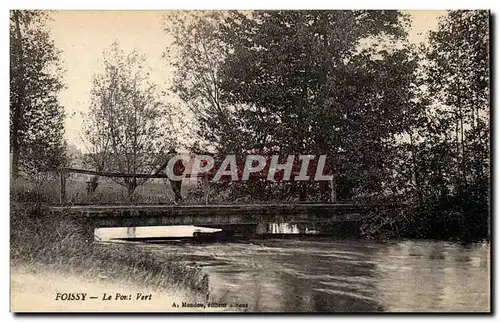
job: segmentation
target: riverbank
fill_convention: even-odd
[[[14,281],[20,281],[19,276],[37,281],[41,284],[47,276],[46,286],[37,284],[42,290],[53,285],[59,285],[57,281],[52,279],[52,275],[68,277],[70,281],[76,276],[84,281],[90,281],[89,288],[94,287],[93,283],[102,279],[113,285],[131,285],[151,290],[157,293],[176,294],[184,294],[193,302],[205,299],[208,293],[208,276],[202,273],[201,268],[195,263],[181,263],[164,258],[160,259],[146,249],[139,249],[126,244],[117,244],[105,245],[92,242],[85,233],[85,224],[78,218],[63,214],[59,215],[51,214],[40,206],[12,203],[11,208],[11,244],[11,263]],[[19,297],[15,297],[14,288],[27,289],[20,283],[13,285],[12,299],[19,301]],[[72,289],[79,284],[74,282],[66,284],[73,287],[68,288],[66,292],[79,292]],[[160,309],[171,311],[162,305]]]

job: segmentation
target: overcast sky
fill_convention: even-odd
[[[88,111],[90,86],[93,74],[102,70],[101,64],[102,54],[104,50],[109,48],[113,41],[117,40],[126,53],[134,49],[148,56],[148,65],[153,68],[151,75],[154,82],[163,87],[171,77],[171,73],[161,56],[164,51],[166,44],[170,42],[169,36],[163,32],[162,19],[164,12],[160,11],[60,11],[53,14],[53,19],[49,24],[50,32],[56,46],[61,50],[66,70],[65,81],[67,87],[60,95],[60,101],[67,111],[66,128],[66,137],[69,143],[75,145],[83,151],[83,147],[79,138],[82,119],[79,113]],[[410,33],[410,40],[414,42],[420,42],[424,40],[427,32],[437,27],[437,18],[446,12],[440,11],[409,11],[413,20],[412,29]]]

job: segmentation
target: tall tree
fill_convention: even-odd
[[[91,103],[90,110],[86,118],[85,137],[91,162],[97,170],[104,170],[130,174],[151,173],[160,162],[164,153],[174,142],[174,138],[171,121],[169,117],[168,106],[164,103],[157,87],[150,79],[148,68],[145,64],[145,56],[134,51],[126,55],[116,41],[104,55],[104,72],[95,75],[91,93]],[[138,185],[143,184],[148,180],[133,178],[115,178],[116,182],[126,187],[130,197]]]
[[[405,37],[406,17],[397,11],[258,11],[251,15],[236,13],[227,18],[224,27],[224,38],[231,47],[221,73],[223,99],[232,104],[243,107],[236,111],[236,117],[240,119],[246,135],[251,137],[253,145],[269,149],[277,148],[284,153],[296,153],[329,154],[332,166],[339,180],[339,196],[345,200],[355,197],[366,197],[372,194],[384,192],[384,185],[393,172],[392,153],[397,137],[404,129],[414,95],[414,72],[417,66],[410,48],[404,41]]]
[[[438,208],[445,204],[448,208],[447,216],[441,215],[441,221],[452,218],[459,221],[461,231],[468,234],[485,236],[488,218],[489,192],[489,79],[489,11],[476,10],[474,11],[451,11],[440,20],[437,30],[429,33],[429,44],[426,48],[426,68],[428,91],[433,99],[433,104],[429,111],[430,115],[425,143],[421,150],[421,176],[426,179],[427,204],[428,208]]]
[[[473,146],[479,138],[484,147],[488,146],[487,136],[480,133],[486,131],[489,118],[489,19],[488,11],[450,11],[440,22],[438,30],[430,33],[428,51],[428,61],[429,89],[435,98],[435,103],[440,104],[439,113],[445,131],[449,134],[453,133],[453,142],[457,145],[456,155],[458,164],[456,176],[462,185],[478,176],[484,175],[485,170],[484,166],[478,166],[473,159],[485,158],[484,151],[479,155],[475,153]]]
[[[64,135],[64,108],[59,104],[57,96],[64,86],[62,82],[63,69],[60,60],[60,53],[54,45],[45,26],[48,16],[46,12],[38,11],[12,10],[10,14],[10,53],[11,57],[10,72],[10,142],[12,157],[12,175],[15,179],[21,171],[28,174],[40,171],[48,167],[58,167],[66,162]]]

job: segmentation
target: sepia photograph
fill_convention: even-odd
[[[13,10],[9,10],[10,250],[10,311],[16,313],[80,312],[295,313],[491,312],[491,198],[492,194],[490,105],[491,13],[485,10]]]

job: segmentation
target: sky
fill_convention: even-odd
[[[81,135],[82,113],[88,111],[92,76],[96,73],[102,71],[102,54],[116,39],[125,52],[129,52],[135,49],[147,55],[147,64],[152,67],[151,78],[158,86],[163,87],[167,85],[172,76],[172,71],[168,66],[162,55],[171,39],[163,30],[162,22],[165,11],[57,11],[52,14],[52,19],[48,24],[51,36],[57,48],[61,50],[61,54],[66,71],[64,81],[67,87],[59,95],[60,103],[65,107],[67,115],[65,124],[67,143],[74,145],[83,151],[85,147],[80,139]],[[427,31],[437,28],[438,18],[446,11],[408,11],[412,18],[413,22],[409,37],[410,41],[417,43],[424,41]]]

